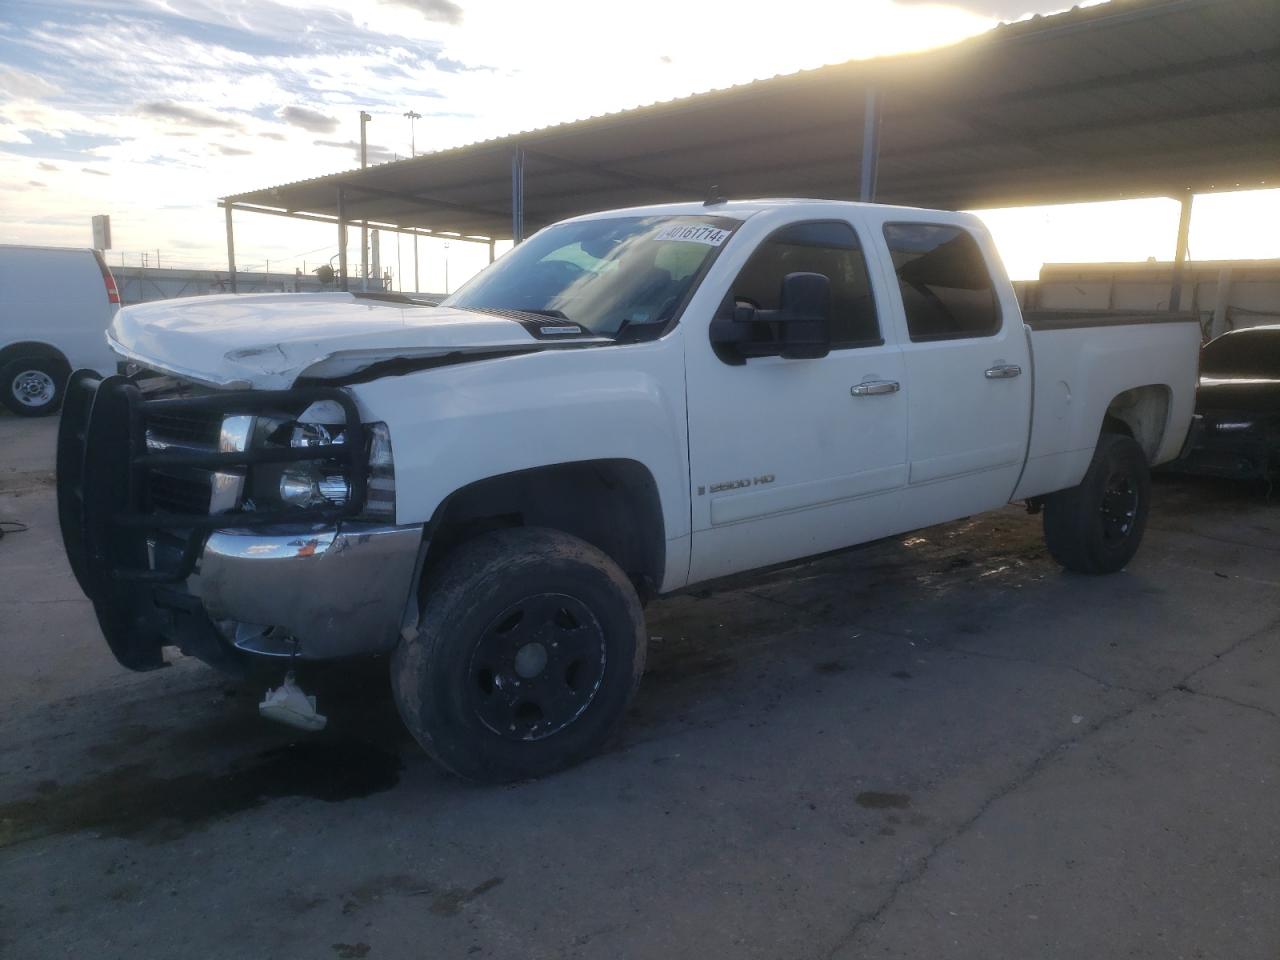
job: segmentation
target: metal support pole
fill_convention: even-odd
[[[235,260],[233,224],[233,204],[227,201],[225,208],[226,241],[230,287],[232,293],[238,292],[237,285],[237,274]]]
[[[415,232],[413,236],[414,268],[414,291],[418,292],[421,288],[419,284],[419,262],[418,239],[418,234]]]
[[[1214,305],[1210,331],[1210,338],[1216,338],[1229,330],[1229,312],[1232,283],[1232,268],[1228,266],[1220,269],[1217,280]]]
[[[347,251],[347,226],[345,212],[345,189],[340,185],[337,189],[337,213],[339,256],[339,285],[341,290],[349,291],[348,276]]]
[[[865,96],[864,118],[859,199],[863,202],[875,202],[878,172],[879,145],[881,120],[881,101],[878,90],[874,87],[868,87]]]
[[[524,238],[524,199],[525,177],[525,150],[518,146],[513,149],[512,160],[512,236],[514,244],[519,244]]]
[[[1180,310],[1184,267],[1188,250],[1189,232],[1194,194],[1188,189],[1181,198],[1181,207],[1173,269],[1171,290],[1169,300],[1169,312],[1176,312]]]
[[[368,291],[369,265],[369,254],[368,231],[367,223],[362,219],[361,236],[362,251],[361,256],[361,265],[362,289]],[[373,117],[361,109],[360,114],[360,151],[361,169],[367,168],[367,148],[366,125]]]
[[[488,242],[489,262],[491,265],[495,260],[495,240],[491,238]]]

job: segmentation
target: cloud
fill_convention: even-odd
[[[370,163],[379,163],[392,160],[395,156],[392,151],[387,148],[372,144],[367,144],[367,158]],[[360,143],[354,140],[343,141],[327,140],[314,140],[313,145],[353,151],[358,162]]]
[[[284,121],[314,133],[332,133],[337,129],[339,122],[336,118],[327,115],[304,107],[290,106],[283,108],[278,114]]]
[[[225,156],[244,156],[251,155],[253,151],[246,149],[234,147],[222,144],[214,144],[215,147],[219,153]]]
[[[80,169],[84,173],[105,177],[111,175],[109,172],[86,167]]]
[[[1049,14],[1059,12],[1070,8],[1071,4],[1070,0],[895,0],[900,4],[906,6],[945,6],[960,9],[980,16],[1009,21],[1033,14]]]
[[[224,128],[239,129],[241,125],[238,121],[213,112],[168,100],[141,103],[138,108],[138,112],[143,115],[172,122],[205,128]]]
[[[456,26],[462,23],[463,17],[463,9],[451,0],[379,0],[385,4],[401,6],[420,12],[427,20]]]
[[[37,164],[39,170],[45,171],[54,172],[58,172],[60,168],[54,164],[42,161]]]
[[[279,141],[283,141],[287,138],[282,134],[277,132],[263,131],[258,134],[259,137]]]
[[[43,182],[35,180],[28,180],[28,186],[39,188],[43,188],[47,185]]]
[[[15,136],[8,136],[5,124],[0,121],[0,142],[6,143],[5,152],[20,154],[29,157],[34,161],[65,161],[71,163],[94,162],[103,158],[102,150],[124,142],[124,138],[72,132],[52,125],[30,127]]]
[[[59,93],[62,89],[52,82],[36,74],[9,66],[0,66],[0,94],[5,95],[4,99],[28,98],[39,99],[50,97]]]

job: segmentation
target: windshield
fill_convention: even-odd
[[[1214,378],[1257,379],[1280,379],[1280,329],[1258,330],[1229,333],[1219,337],[1204,346],[1202,351],[1200,371],[1202,376]]]
[[[706,216],[619,217],[568,223],[551,227],[523,243],[443,302],[443,306],[474,310],[517,311],[570,321],[600,335],[615,336],[638,327],[659,334],[684,303],[696,280],[740,222],[729,218]]]

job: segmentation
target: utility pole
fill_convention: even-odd
[[[415,111],[410,110],[403,113],[403,116],[409,119],[411,124],[411,158],[416,157],[415,124],[416,119],[421,119],[421,115]]]
[[[368,232],[367,223],[362,220],[361,238],[362,244],[362,289],[367,291],[368,287],[369,266],[368,249]],[[361,109],[360,114],[360,133],[361,169],[367,168],[367,148],[366,125],[372,118],[370,114]]]
[[[411,128],[411,159],[417,156],[416,155],[415,121],[421,118],[421,114],[411,109],[402,115],[410,120]],[[413,242],[414,244],[414,292],[419,291],[418,270],[418,235],[415,230]],[[401,280],[401,288],[404,286]]]

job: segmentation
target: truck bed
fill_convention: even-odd
[[[1177,312],[1162,311],[1059,309],[1028,309],[1023,311],[1024,322],[1034,330],[1056,330],[1095,327],[1121,326],[1139,324],[1150,324],[1199,322],[1198,314],[1189,311]]]
[[[1076,485],[1085,474],[1098,441],[1098,429],[1119,398],[1125,416],[1144,427],[1134,431],[1153,465],[1176,458],[1188,432],[1195,401],[1193,359],[1198,353],[1201,331],[1197,314],[1142,311],[1031,311],[1025,312],[1033,361],[1034,390],[1033,415],[1026,467],[1015,491],[1015,499],[1033,497]]]

